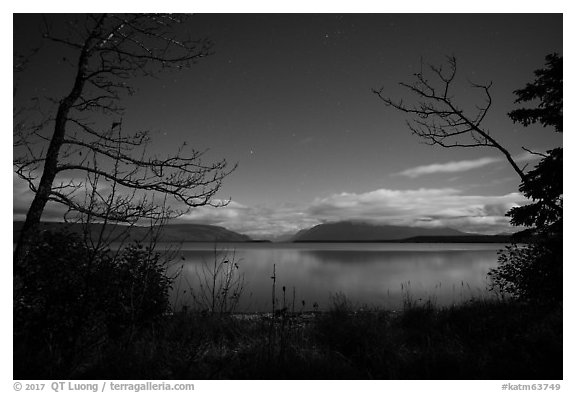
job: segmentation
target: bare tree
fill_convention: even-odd
[[[447,57],[448,69],[432,65],[427,65],[427,75],[422,66],[420,72],[414,74],[415,81],[411,83],[402,82],[399,84],[414,94],[417,99],[416,103],[407,103],[403,100],[395,100],[385,95],[383,88],[373,91],[385,104],[413,117],[406,122],[412,132],[423,139],[428,144],[441,146],[447,148],[457,147],[462,148],[487,147],[494,148],[500,151],[523,181],[527,180],[523,170],[517,165],[509,151],[498,142],[482,124],[492,104],[492,97],[490,93],[492,83],[483,84],[471,83],[472,87],[481,91],[484,96],[484,102],[476,107],[475,112],[467,113],[458,105],[452,92],[453,84],[457,69],[456,57]]]
[[[72,193],[74,200],[64,215],[64,221],[79,225],[86,248],[94,257],[111,248],[112,244],[116,244],[116,256],[127,240],[146,241],[149,250],[153,251],[160,237],[161,232],[167,221],[175,214],[174,210],[167,205],[167,195],[163,194],[163,200],[149,200],[148,195],[138,196],[138,189],[124,190],[115,179],[119,176],[120,161],[116,160],[113,164],[113,168],[107,172],[111,174],[111,181],[101,175],[101,171],[98,165],[98,155],[93,151],[90,164],[95,170],[85,172],[84,186],[82,191],[73,189]],[[136,219],[146,219],[138,222],[139,229],[147,229],[138,231],[135,238],[131,239]],[[173,254],[166,251],[166,255]]]
[[[123,109],[121,99],[134,91],[129,82],[132,77],[154,75],[164,70],[185,68],[211,53],[211,43],[205,40],[193,40],[184,36],[188,16],[160,14],[94,15],[74,15],[67,25],[55,32],[48,18],[44,18],[44,39],[68,48],[77,58],[74,66],[73,87],[63,98],[53,101],[56,107],[53,114],[41,114],[41,120],[33,124],[31,115],[26,121],[14,121],[15,168],[17,174],[26,181],[35,195],[27,214],[15,252],[15,259],[20,262],[24,259],[47,202],[52,201],[62,204],[73,210],[107,220],[130,222],[143,218],[154,218],[167,213],[155,203],[153,193],[169,195],[179,206],[169,212],[174,217],[193,207],[210,204],[221,205],[213,202],[213,197],[220,187],[222,181],[235,167],[230,168],[225,160],[207,164],[201,160],[205,152],[192,149],[185,143],[170,157],[160,157],[148,153],[150,137],[147,132],[124,134],[122,130]],[[83,204],[76,194],[88,185],[80,180],[87,173],[126,191],[114,190],[115,200],[106,202],[112,209]],[[135,203],[134,192],[141,198]],[[102,126],[103,119],[108,125]]]

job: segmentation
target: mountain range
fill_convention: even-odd
[[[326,223],[317,225],[309,229],[302,230],[296,233],[292,239],[293,242],[419,242],[507,242],[511,239],[509,235],[480,235],[467,233],[450,228],[443,227],[429,228],[385,225],[381,225],[359,222],[341,221],[343,222]]]
[[[278,242],[396,242],[429,243],[505,243],[510,241],[511,235],[506,234],[494,235],[484,235],[472,234],[445,227],[431,228],[385,225],[346,221],[320,224],[308,229],[304,229],[290,236],[285,236],[274,240]],[[219,226],[188,223],[184,224],[168,224],[164,226],[159,241],[166,242],[247,242],[256,241],[246,235],[231,231]],[[149,227],[133,226],[129,228],[121,225],[108,225],[105,229],[104,238],[115,239],[126,231],[130,240],[145,240],[149,238]],[[42,222],[40,226],[41,230],[67,230],[74,233],[83,233],[84,227],[80,224],[70,224],[59,222]],[[102,224],[93,223],[88,227],[92,237],[98,236],[102,228]],[[14,240],[16,240],[23,222],[14,220],[13,225]]]

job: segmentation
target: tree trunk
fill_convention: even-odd
[[[63,143],[66,131],[66,124],[68,120],[69,112],[76,101],[81,95],[85,82],[85,78],[88,62],[88,52],[89,40],[87,40],[80,54],[75,82],[71,92],[59,104],[55,122],[54,131],[47,152],[43,171],[37,191],[30,207],[27,213],[25,222],[21,230],[14,254],[14,261],[17,263],[22,263],[27,255],[31,245],[34,240],[45,206],[49,199],[52,189],[52,185],[58,171],[58,156]]]

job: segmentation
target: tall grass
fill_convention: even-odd
[[[125,379],[344,379],[562,379],[562,309],[538,309],[507,301],[479,299],[448,307],[437,307],[431,302],[407,304],[401,312],[372,308],[357,309],[342,293],[333,297],[331,309],[323,313],[288,314],[275,318],[260,315],[247,319],[228,314],[223,316],[197,313],[175,313],[164,320],[161,329],[149,333],[123,350],[112,346],[103,351],[101,359],[86,367],[81,377]],[[270,328],[275,331],[271,341]]]

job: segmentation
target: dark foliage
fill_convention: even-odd
[[[562,239],[554,238],[543,239],[538,237],[533,243],[524,245],[512,244],[507,246],[505,250],[499,252],[499,266],[488,273],[495,288],[514,297],[531,303],[540,302],[562,302],[562,277],[563,273],[562,264]]]
[[[165,319],[164,328],[123,349],[112,349],[104,359],[85,373],[86,378],[183,379],[562,379],[562,307],[535,307],[517,302],[476,300],[458,306],[443,308],[437,307],[431,302],[410,305],[402,311],[395,312],[379,309],[357,310],[342,302],[326,313],[291,314],[274,322],[264,315],[245,319],[232,316],[203,315],[199,313],[176,314]]]
[[[55,378],[73,377],[87,363],[91,362],[101,349],[114,342],[126,344],[136,339],[156,324],[169,309],[168,294],[171,282],[159,260],[159,255],[140,245],[131,245],[117,254],[109,252],[95,254],[88,249],[76,234],[44,232],[40,234],[25,264],[16,264],[14,268],[14,378]]]
[[[521,225],[529,227],[533,227],[543,230],[561,232],[563,189],[563,148],[557,148],[552,150],[548,151],[548,155],[539,162],[534,169],[527,173],[527,181],[521,183],[519,190],[527,197],[535,202],[531,204],[513,208],[508,214],[512,219],[511,221],[513,225]]]
[[[515,298],[531,302],[562,302],[563,212],[563,148],[556,148],[547,152],[535,167],[525,175],[519,189],[533,203],[513,208],[507,213],[513,225],[529,227],[533,234],[526,245],[513,244],[499,254],[499,266],[489,273],[494,289],[511,295]],[[562,58],[555,54],[546,57],[546,68],[537,70],[535,82],[515,92],[518,97],[516,103],[538,101],[536,108],[523,108],[512,111],[509,115],[515,122],[519,122],[526,126],[536,123],[554,127],[555,131],[562,132],[563,94]]]
[[[562,320],[560,307],[541,308],[510,302],[474,300],[462,305],[444,308],[437,307],[430,301],[419,304],[408,304],[400,313],[393,313],[382,310],[356,311],[350,310],[346,313],[339,309],[323,314],[314,328],[321,350],[346,366],[346,374],[334,378],[417,379],[505,379],[561,378],[562,362]]]
[[[563,148],[557,148],[547,152],[534,169],[527,173],[519,188],[524,195],[534,201],[532,204],[512,209],[508,214],[512,219],[513,225],[522,225],[536,228],[543,231],[561,232],[563,185]],[[536,81],[515,92],[518,97],[516,103],[538,101],[537,108],[521,108],[510,112],[509,116],[516,122],[520,122],[526,126],[537,122],[545,126],[553,126],[556,132],[562,132],[563,102],[563,89],[562,58],[555,54],[546,57],[546,69],[540,69],[535,72]]]
[[[537,107],[533,108],[522,108],[514,110],[509,113],[510,118],[515,122],[519,122],[525,126],[536,123],[540,123],[546,126],[553,126],[557,132],[562,132],[563,118],[563,59],[557,54],[551,54],[546,56],[546,68],[536,70],[534,73],[537,79],[532,83],[528,83],[525,88],[513,91],[518,97],[515,102],[520,103],[529,102],[535,100],[539,101]]]

